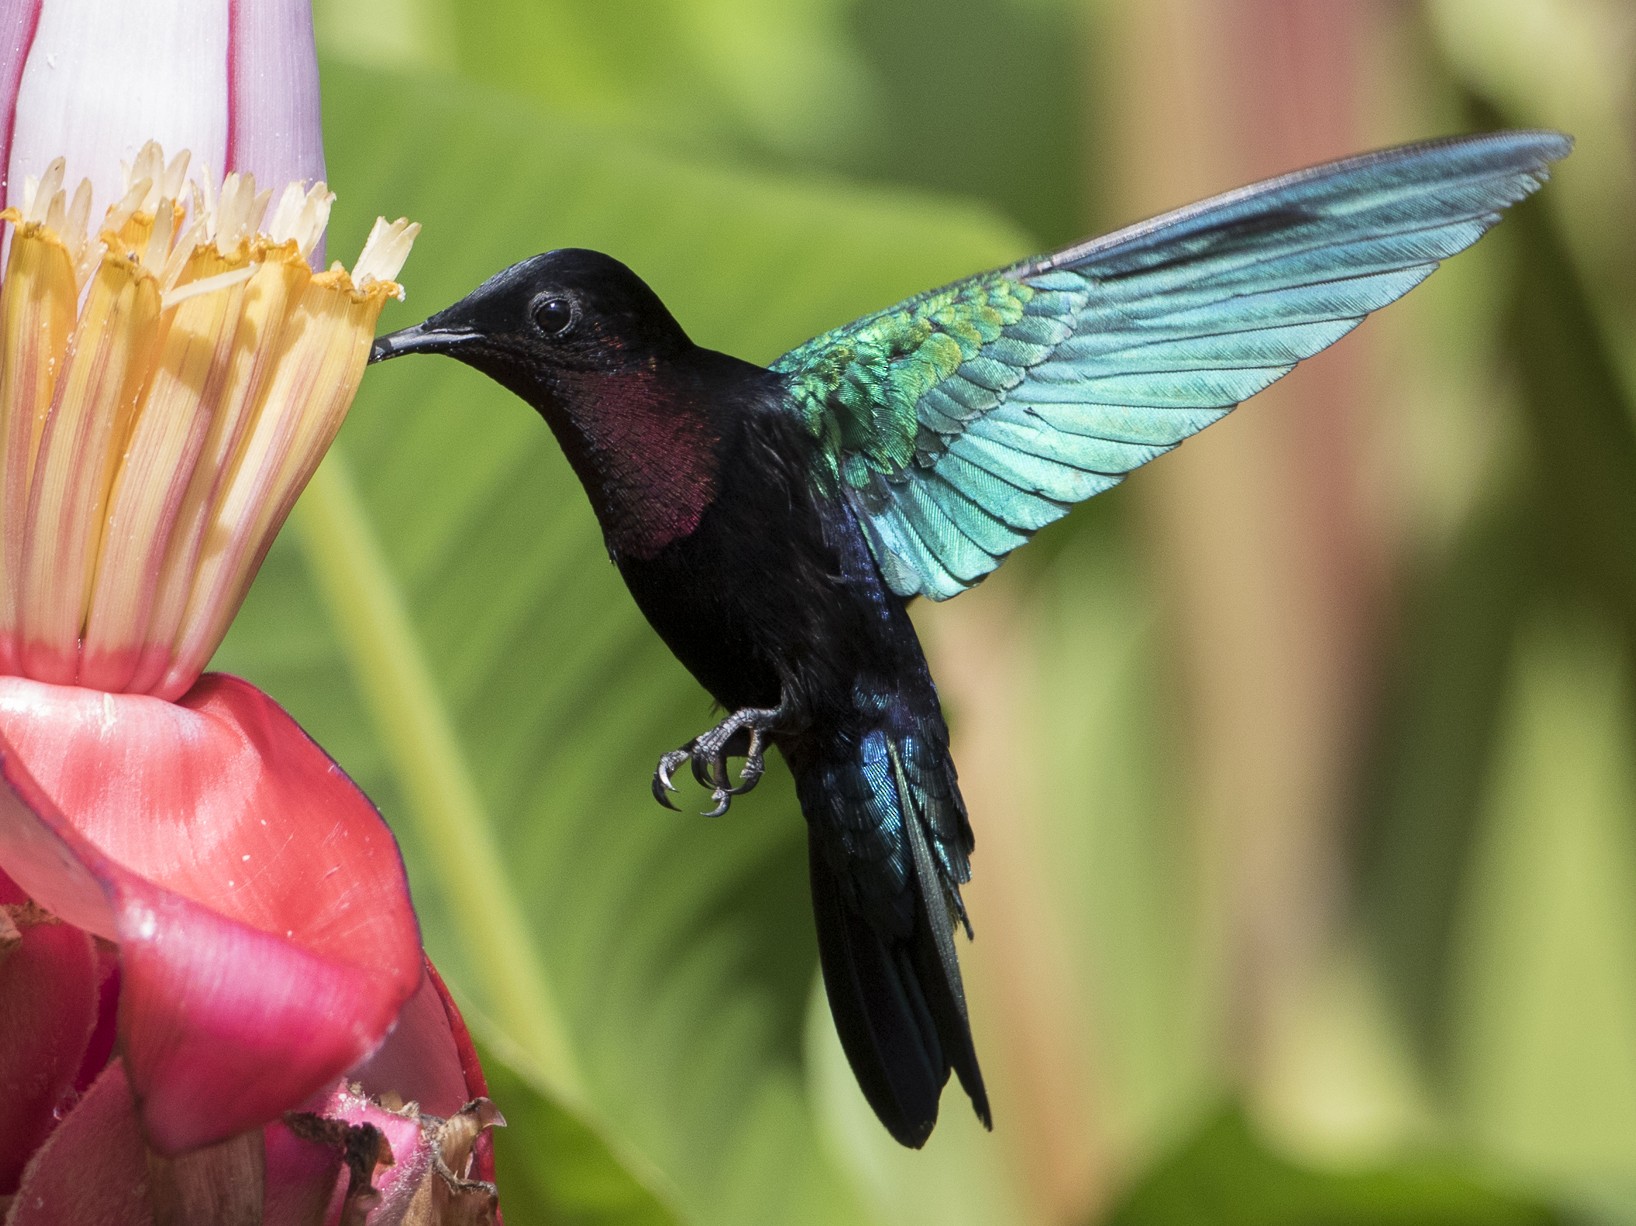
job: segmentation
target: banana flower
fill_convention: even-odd
[[[0,151],[6,231],[0,280],[0,1206],[5,1222],[143,1223],[192,1220],[391,1224],[496,1220],[486,1128],[496,1121],[460,1018],[425,959],[397,844],[368,799],[276,703],[244,680],[204,672],[284,518],[338,430],[362,376],[375,324],[417,228],[379,220],[352,268],[321,265],[328,214],[310,12],[304,0],[161,0],[112,6],[88,0],[0,0]]]

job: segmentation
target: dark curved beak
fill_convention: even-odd
[[[428,321],[381,336],[373,342],[369,359],[372,363],[409,353],[452,353],[465,344],[480,338],[478,333],[437,327]]]

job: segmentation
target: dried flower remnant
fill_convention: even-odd
[[[391,1107],[368,1095],[360,1085],[340,1086],[323,1105],[321,1113],[288,1113],[283,1123],[295,1138],[325,1147],[346,1172],[346,1188],[340,1214],[341,1226],[387,1221],[405,1226],[442,1226],[457,1223],[484,1226],[497,1220],[498,1198],[494,1183],[473,1177],[474,1145],[483,1132],[506,1122],[488,1098],[473,1099],[447,1118],[424,1112],[416,1102]]]

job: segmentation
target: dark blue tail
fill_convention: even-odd
[[[952,933],[966,919],[957,887],[969,878],[968,856],[973,842],[940,718],[934,716],[912,732],[888,726],[806,745],[790,756],[801,804],[808,822],[812,893],[823,977],[839,1036],[863,1093],[884,1125],[902,1145],[920,1148],[936,1123],[940,1094],[952,1069],[986,1127],[993,1124],[972,1039]]]

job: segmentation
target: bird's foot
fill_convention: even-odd
[[[769,734],[779,726],[786,713],[782,706],[776,708],[746,708],[733,712],[719,724],[687,744],[662,755],[653,778],[653,793],[659,803],[676,810],[667,793],[678,791],[671,780],[675,772],[684,762],[691,760],[693,775],[701,785],[710,789],[714,808],[706,812],[704,816],[720,816],[727,811],[733,797],[753,790],[765,771],[764,752]],[[737,784],[732,783],[726,758],[740,754],[746,758]]]

